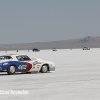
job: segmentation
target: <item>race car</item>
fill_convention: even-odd
[[[49,61],[45,61],[41,59],[37,58],[32,58],[32,59],[26,55],[20,54],[22,55],[18,54],[7,54],[9,55],[4,55],[0,56],[0,72],[6,72],[10,75],[14,74],[16,72],[24,72],[28,73],[33,72],[37,72],[35,71],[45,73],[49,71],[55,71],[55,64],[53,62]]]

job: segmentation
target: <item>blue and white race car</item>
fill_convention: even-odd
[[[41,59],[37,58],[33,58],[33,59],[30,58],[26,55],[19,55],[13,54],[10,54],[6,55],[0,56],[0,72],[6,72],[10,75],[14,74],[16,72],[26,72],[27,73],[36,71],[39,72],[45,73],[49,71],[55,71],[55,64],[54,63],[49,61],[45,61]]]

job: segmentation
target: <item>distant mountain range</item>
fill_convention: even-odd
[[[78,39],[74,39],[68,40],[57,41],[43,42],[30,43],[26,43],[14,44],[0,44],[0,50],[6,50],[4,51],[11,50],[32,50],[33,48],[44,49],[54,49],[52,48],[61,49],[73,49],[86,47],[95,48],[100,48],[100,36],[98,37],[86,36],[88,37]]]

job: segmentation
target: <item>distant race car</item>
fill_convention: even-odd
[[[0,72],[6,72],[10,75],[14,74],[16,72],[26,72],[27,73],[36,71],[39,72],[45,73],[49,71],[55,71],[55,64],[54,63],[49,61],[45,61],[41,59],[37,58],[33,58],[33,59],[30,58],[26,55],[20,55],[10,54],[12,55],[9,54],[7,55],[0,56]]]
[[[57,51],[56,47],[55,49],[54,47],[52,51]]]
[[[36,48],[32,49],[33,52],[39,52],[40,50]]]
[[[90,48],[88,47],[84,47],[83,50],[90,50]]]

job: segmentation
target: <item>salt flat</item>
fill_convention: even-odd
[[[62,50],[54,51],[54,52],[50,50],[43,50],[39,52],[37,52],[19,51],[18,53],[14,51],[10,51],[6,53],[9,54],[26,54],[31,57],[34,58],[36,57],[41,58],[45,60],[52,61],[54,62],[56,66],[56,71],[54,72],[48,73],[42,74],[44,73],[38,73],[24,74],[18,73],[20,74],[11,75],[7,75],[7,73],[1,73],[0,76],[0,90],[5,90],[3,91],[10,90],[18,91],[21,90],[25,90],[29,91],[29,94],[25,95],[24,94],[22,95],[0,95],[0,100],[44,100],[100,100],[100,56],[100,49],[83,50],[79,49],[74,49],[72,50]],[[6,54],[5,52],[1,51],[0,54],[1,55]]]

